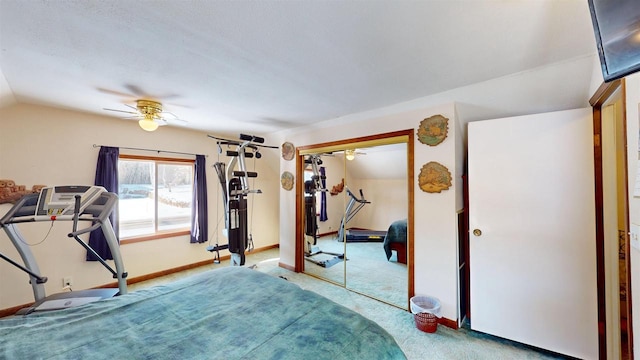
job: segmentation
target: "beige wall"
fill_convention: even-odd
[[[407,180],[383,179],[359,179],[357,180],[352,180],[350,186],[353,192],[359,196],[358,189],[363,189],[365,199],[371,203],[363,206],[347,225],[349,227],[375,230],[386,231],[391,223],[397,220],[406,219],[408,214],[408,203]]]
[[[212,166],[218,159],[217,147],[213,139],[208,138],[206,133],[165,126],[152,133],[143,132],[135,122],[39,106],[15,105],[0,110],[0,178],[14,180],[29,187],[35,184],[57,185],[80,184],[93,184],[98,150],[93,144],[154,149],[201,154],[207,155],[207,171],[209,214],[209,238],[216,242],[216,218],[223,219],[223,207],[219,196],[220,186]],[[50,279],[45,287],[48,295],[62,290],[62,277],[72,276],[75,289],[88,288],[114,282],[110,275],[97,263],[83,261],[85,251],[65,235],[71,230],[71,222],[55,222],[51,234],[46,236],[50,223],[46,222],[19,226],[29,244],[43,242],[31,248],[39,263],[41,272]],[[197,262],[212,260],[213,255],[205,250],[207,244],[189,244],[188,235],[172,238],[122,245],[121,252],[130,278]],[[255,163],[259,175],[254,184],[264,192],[255,196],[254,208],[250,210],[253,199],[249,198],[249,214],[253,214],[252,234],[256,248],[279,244],[278,222],[279,180],[278,168],[279,150],[262,150],[263,157]],[[0,309],[33,302],[33,294],[26,275],[5,262],[0,260]],[[0,252],[15,259],[21,260],[4,232],[0,230]],[[221,219],[218,238],[222,245],[227,240],[220,234],[225,225]],[[11,205],[0,205],[0,215],[5,214]],[[220,161],[227,163],[227,157],[221,156]],[[253,160],[249,159],[248,167],[253,168]],[[144,155],[158,155],[153,152],[144,152]],[[162,152],[160,156],[176,156]]]

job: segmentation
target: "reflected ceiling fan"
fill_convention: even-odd
[[[345,158],[350,161],[355,159],[356,155],[366,155],[366,153],[358,150],[359,149],[347,149],[343,152],[345,153]]]
[[[130,114],[130,116],[124,118],[126,119],[137,119],[140,126],[143,130],[150,131],[156,130],[159,126],[163,126],[173,122],[184,125],[186,121],[178,118],[175,114],[163,110],[163,107],[161,103],[157,101],[144,99],[138,99],[135,107],[128,104],[124,104],[134,111],[104,108],[104,110]]]
[[[356,156],[364,155],[368,154],[358,149],[346,149],[344,150],[332,151],[320,154],[322,156],[334,157],[337,155],[343,156],[342,153],[346,159],[350,161],[354,160]]]

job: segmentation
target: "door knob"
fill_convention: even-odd
[[[480,236],[482,235],[482,231],[479,229],[475,229],[474,228],[473,233],[476,236]]]

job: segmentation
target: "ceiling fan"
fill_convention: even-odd
[[[366,155],[366,153],[358,150],[359,149],[347,149],[343,152],[345,153],[345,158],[348,160],[354,160],[356,155]]]
[[[134,111],[123,110],[104,108],[104,110],[124,113],[132,115],[124,119],[137,119],[140,126],[143,130],[150,131],[156,130],[160,126],[168,125],[171,122],[178,122],[186,125],[186,121],[180,119],[172,113],[163,110],[163,107],[161,103],[153,100],[140,99],[135,102],[137,103],[135,107],[128,104],[124,104]]]

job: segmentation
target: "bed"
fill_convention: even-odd
[[[407,253],[406,249],[407,239],[407,219],[404,219],[393,222],[389,227],[383,242],[383,246],[387,259],[390,260],[392,256],[392,250],[395,250],[397,254],[397,258],[398,262],[405,264],[407,263]]]
[[[117,297],[63,310],[38,312],[25,316],[16,316],[0,319],[0,359],[214,359],[405,359],[405,356],[391,335],[374,322],[340,305],[285,280],[243,267],[227,267],[201,273],[170,283],[136,291]]]

